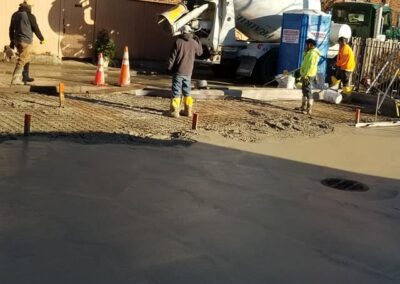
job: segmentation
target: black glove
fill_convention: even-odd
[[[10,48],[12,49],[16,48],[15,47],[14,41],[11,41],[10,44]]]

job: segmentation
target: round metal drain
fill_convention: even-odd
[[[322,184],[328,187],[333,188],[339,190],[348,191],[365,192],[369,190],[369,187],[366,185],[356,181],[334,178],[329,178],[321,181]]]

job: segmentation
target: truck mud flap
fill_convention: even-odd
[[[257,62],[257,57],[243,56],[240,59],[240,64],[236,72],[238,76],[249,77],[251,77]]]

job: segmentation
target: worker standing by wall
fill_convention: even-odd
[[[352,87],[349,84],[352,73],[354,70],[356,65],[355,60],[354,54],[352,48],[348,44],[346,38],[340,37],[338,41],[340,47],[336,63],[337,68],[336,77],[336,82],[333,80],[334,85],[338,84],[342,81],[343,93],[346,95],[351,95],[352,91]]]
[[[13,74],[12,83],[14,85],[22,85],[34,81],[29,75],[29,71],[31,55],[31,50],[33,39],[33,32],[39,39],[42,45],[44,42],[44,38],[39,28],[35,17],[32,13],[32,5],[30,0],[25,0],[20,5],[18,11],[13,14],[11,20],[10,29],[9,27],[10,47],[12,48],[16,47],[19,53],[19,57]]]
[[[172,96],[170,110],[170,116],[177,118],[181,115],[192,117],[193,100],[190,93],[191,91],[191,78],[194,66],[195,57],[202,55],[203,52],[201,44],[198,38],[193,35],[190,26],[186,25],[181,29],[181,34],[177,39],[171,52],[169,59],[169,63],[168,70],[173,74],[172,83]],[[183,95],[184,110],[180,112],[182,96]]]
[[[313,99],[313,92],[312,94],[313,83],[317,74],[319,59],[320,61],[320,53],[316,46],[316,41],[312,39],[306,39],[306,52],[304,56],[303,62],[301,66],[300,71],[302,86],[302,91],[303,95],[301,108],[296,108],[306,114],[312,115],[312,109],[314,100]]]

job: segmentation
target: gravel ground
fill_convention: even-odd
[[[169,100],[164,98],[148,97],[140,97],[126,94],[114,95],[67,95],[65,108],[58,108],[58,97],[32,93],[28,95],[16,94],[0,94],[0,135],[5,139],[23,134],[23,122],[25,113],[32,114],[32,134],[40,134],[52,137],[64,136],[97,139],[106,136],[113,139],[117,137],[126,139],[141,138],[149,138],[153,140],[190,139],[196,140],[197,131],[191,130],[191,120],[183,117],[179,119],[170,118],[165,115],[165,110],[169,109]],[[256,142],[268,137],[275,137],[282,138],[300,136],[315,137],[332,132],[336,124],[348,124],[354,122],[354,106],[331,105],[324,103],[316,103],[313,116],[304,115],[293,110],[299,102],[276,102],[268,104],[230,99],[218,100],[196,101],[195,110],[200,116],[199,131],[213,132],[237,141]],[[371,121],[371,115],[364,115],[363,120]]]

